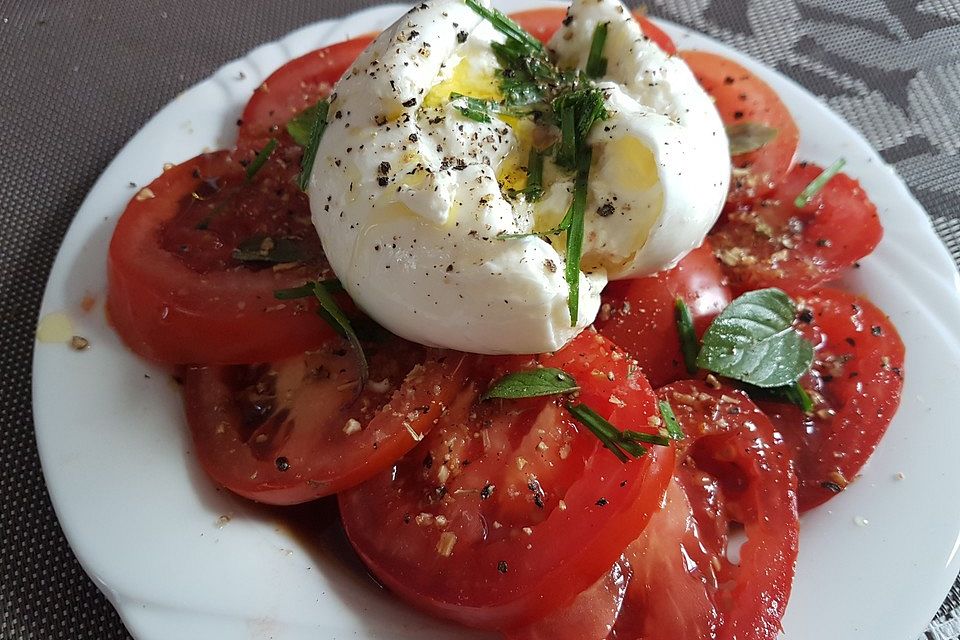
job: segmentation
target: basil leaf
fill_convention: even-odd
[[[792,327],[797,312],[794,303],[782,290],[769,288],[746,293],[737,298],[716,318],[703,336],[701,349],[697,359],[698,366],[721,375],[765,388],[783,386],[794,382],[809,369],[813,359],[813,346]]]
[[[306,147],[309,143],[311,130],[314,122],[316,121],[319,110],[322,109],[320,101],[318,103],[302,111],[286,123],[286,130],[296,143],[302,147]]]
[[[492,398],[502,398],[513,399],[546,396],[569,393],[579,389],[577,383],[570,375],[559,369],[553,368],[541,368],[508,374],[499,379],[481,396],[481,400],[486,400]]]
[[[242,241],[233,252],[232,257],[237,260],[247,262],[286,263],[299,262],[304,259],[303,251],[299,240],[288,238],[273,238],[269,236],[257,235]]]
[[[778,136],[778,130],[756,122],[742,122],[725,127],[729,141],[730,155],[735,156],[757,150],[772,142]]]

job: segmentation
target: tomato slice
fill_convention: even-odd
[[[294,116],[329,95],[334,85],[373,39],[375,35],[365,35],[316,50],[289,61],[274,72],[256,89],[244,109],[240,121],[237,146],[242,149],[259,148],[272,136],[279,139],[287,137],[285,125]]]
[[[773,286],[798,290],[809,290],[838,276],[840,272],[871,252],[881,240],[883,231],[876,208],[857,181],[844,174],[835,175],[812,200],[803,207],[796,207],[794,201],[803,189],[822,173],[821,168],[808,162],[795,166],[769,198],[748,209],[729,212],[720,221],[710,236],[718,257],[722,262],[735,290],[742,291]]]
[[[200,463],[211,478],[233,492],[259,502],[284,505],[304,502],[354,486],[388,467],[415,445],[421,434],[429,430],[463,381],[465,355],[451,353],[433,354],[427,360],[424,348],[392,337],[385,342],[368,344],[365,349],[370,362],[370,380],[358,398],[354,398],[358,374],[356,358],[341,339],[333,339],[317,350],[279,361],[255,365],[187,367],[183,376],[186,413]]]
[[[699,381],[680,381],[658,390],[659,397],[670,402],[684,432],[687,462],[718,480],[727,519],[742,523],[747,540],[741,547],[739,565],[722,564],[718,577],[722,589],[718,597],[722,621],[716,637],[720,640],[747,638],[754,640],[774,640],[780,631],[780,623],[791,589],[797,553],[798,521],[796,502],[796,478],[791,467],[788,449],[769,420],[743,392],[729,388],[712,388]],[[686,634],[672,637],[709,637]],[[631,603],[628,593],[625,608]]]
[[[546,43],[560,27],[566,15],[566,9],[562,7],[549,7],[518,12],[510,14],[511,18],[542,42]],[[648,19],[643,11],[638,9],[632,12],[633,16],[639,23],[644,35],[655,43],[669,55],[674,55],[678,51],[671,38],[661,29]]]
[[[683,51],[679,53],[691,68],[702,86],[714,99],[721,118],[726,126],[750,122],[777,129],[777,137],[757,150],[734,156],[732,160],[734,170],[727,202],[731,205],[738,206],[745,205],[769,193],[784,177],[792,165],[799,143],[799,132],[789,110],[772,88],[751,72],[737,63],[720,55],[699,51]]]
[[[798,478],[798,505],[801,512],[823,503],[844,489],[855,478],[883,436],[899,404],[903,383],[904,346],[893,324],[880,310],[864,298],[834,289],[824,288],[810,294],[801,294],[795,298],[801,309],[801,332],[816,345],[815,361],[811,370],[800,382],[816,401],[813,413],[805,416],[796,406],[773,402],[759,402],[793,450]]]
[[[601,640],[609,638],[659,640],[715,638],[721,621],[718,603],[719,582],[718,571],[723,565],[727,539],[726,520],[716,480],[690,466],[680,468],[667,490],[662,508],[654,514],[639,538],[630,544],[608,574],[578,596],[570,606],[554,612],[541,620],[508,634],[509,640]]]
[[[658,387],[671,382],[689,377],[681,351],[681,344],[675,320],[675,301],[678,297],[684,300],[690,310],[697,336],[701,336],[715,317],[731,302],[731,294],[724,275],[715,258],[709,241],[702,246],[691,252],[674,268],[649,277],[611,282],[603,292],[601,310],[595,324],[597,330],[633,356],[653,386]]]
[[[252,180],[246,181],[244,168],[231,153],[223,151],[202,155],[167,170],[131,200],[117,224],[109,247],[107,311],[113,326],[131,349],[145,358],[168,363],[249,363],[285,357],[317,346],[334,335],[329,326],[314,313],[314,304],[302,301],[280,302],[274,298],[273,291],[301,285],[304,281],[332,277],[310,219],[306,197],[289,179],[298,170],[283,148],[278,148]],[[277,265],[234,260],[233,250],[258,235],[286,240],[300,248],[298,261]]]
[[[571,419],[559,397],[481,401],[477,398],[491,382],[507,372],[542,366],[561,368],[575,377],[581,386],[578,399],[620,427],[651,432],[650,420],[657,412],[653,391],[625,355],[600,336],[587,331],[557,354],[537,357],[483,358],[443,417],[421,444],[390,470],[339,496],[346,535],[373,573],[392,591],[418,608],[477,628],[512,629],[570,602],[611,567],[625,546],[640,533],[661,499],[674,467],[673,447],[653,447],[643,458],[624,464],[602,446],[596,437]]]

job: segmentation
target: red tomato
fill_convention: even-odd
[[[260,148],[271,137],[282,138],[287,136],[283,126],[295,115],[329,95],[333,86],[373,39],[374,35],[366,35],[342,42],[308,53],[285,64],[270,75],[254,92],[243,111],[241,118],[237,144],[238,148]]]
[[[773,286],[784,288],[808,290],[836,277],[840,272],[871,252],[880,241],[883,231],[876,209],[857,181],[844,174],[839,174],[830,179],[822,190],[803,207],[796,207],[794,201],[803,189],[822,173],[822,169],[814,164],[801,163],[792,170],[769,198],[748,209],[729,212],[716,226],[710,237],[735,290],[742,291]]]
[[[524,11],[510,14],[511,18],[542,42],[546,43],[560,27],[563,20],[566,16],[566,9],[562,7],[549,7]],[[677,50],[671,38],[662,30],[649,20],[642,10],[635,10],[632,15],[639,23],[644,35],[655,43],[669,55],[675,54]]]
[[[789,110],[772,88],[751,72],[737,63],[720,55],[699,51],[681,51],[681,55],[691,68],[702,86],[715,100],[716,106],[725,125],[729,126],[749,122],[760,124],[777,129],[777,137],[762,148],[732,157],[734,169],[728,201],[732,205],[745,205],[770,192],[784,177],[792,165],[799,141],[799,132]]]
[[[346,535],[374,574],[392,591],[418,608],[477,628],[512,629],[568,603],[609,569],[624,547],[640,533],[661,500],[674,465],[673,447],[654,447],[641,459],[622,463],[565,411],[565,399],[557,397],[480,401],[478,395],[503,374],[540,365],[564,369],[582,386],[576,401],[584,403],[620,427],[651,432],[650,419],[657,411],[654,393],[627,357],[599,335],[587,331],[555,355],[483,359],[444,416],[423,442],[392,469],[339,496]]]
[[[314,305],[300,301],[281,302],[274,299],[274,290],[298,286],[307,280],[331,277],[312,224],[306,198],[289,180],[295,170],[283,148],[278,148],[253,180],[246,182],[243,168],[227,151],[201,155],[166,171],[131,200],[116,226],[109,249],[107,311],[116,330],[131,349],[146,358],[167,363],[247,363],[282,358],[317,346],[334,334],[327,324],[314,313]],[[297,240],[304,256],[300,262],[276,266],[238,262],[231,255],[241,242],[260,234]]]
[[[638,539],[630,544],[609,572],[575,599],[571,605],[550,614],[544,619],[507,634],[510,640],[604,640],[608,638],[656,640],[715,638],[720,621],[717,599],[718,587],[717,568],[722,566],[726,545],[726,521],[715,480],[693,468],[683,467],[668,487],[662,509],[653,515]]]
[[[357,359],[339,338],[318,349],[285,360],[256,365],[187,367],[183,377],[186,413],[200,463],[212,479],[241,496],[268,504],[296,504],[331,494],[357,484],[388,467],[416,444],[418,436],[429,430],[463,381],[465,356],[458,354],[435,355],[424,363],[424,348],[393,338],[384,343],[373,343],[365,347],[370,363],[370,381],[356,400]]]
[[[780,630],[780,623],[791,589],[797,553],[798,521],[796,502],[796,478],[791,468],[789,452],[769,420],[743,392],[729,388],[714,389],[699,381],[680,381],[659,389],[658,396],[670,402],[685,435],[687,462],[718,480],[727,519],[743,524],[747,540],[741,548],[739,565],[722,564],[718,577],[721,589],[717,602],[720,607],[721,623],[716,637],[720,640],[775,640]],[[672,637],[714,637],[683,632]],[[632,605],[629,593],[624,605],[625,610]],[[648,611],[659,608],[651,604]]]
[[[817,348],[812,370],[800,381],[816,402],[813,415],[805,415],[796,406],[772,402],[759,403],[794,451],[797,476],[799,481],[798,506],[803,511],[825,502],[852,482],[878,444],[898,407],[903,384],[904,346],[893,324],[880,310],[863,298],[833,289],[824,288],[812,293],[795,297],[801,308],[801,331]]]
[[[731,301],[731,294],[709,243],[705,242],[703,246],[691,252],[674,268],[649,277],[611,282],[603,292],[601,311],[595,323],[598,331],[636,358],[643,372],[655,387],[677,380],[689,377],[681,351],[681,345],[675,319],[675,301],[678,296],[686,302],[693,318],[695,331],[700,337],[712,321]]]

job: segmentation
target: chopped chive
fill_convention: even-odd
[[[301,170],[298,176],[297,181],[299,187],[303,192],[307,189],[321,138],[327,125],[327,117],[329,109],[329,103],[325,101],[317,102],[317,110],[310,131],[309,140],[303,151],[303,155],[301,161]]]
[[[306,147],[309,143],[312,127],[317,115],[317,111],[323,101],[319,102],[305,109],[297,114],[286,123],[286,130],[291,137],[300,147]]]
[[[523,191],[527,201],[534,202],[539,201],[543,194],[543,187],[544,153],[535,148],[531,148],[528,160],[527,175],[527,184]]]
[[[561,133],[561,137],[556,156],[556,161],[558,165],[568,168],[572,167],[576,161],[576,146],[577,142],[576,129],[576,115],[574,109],[564,109],[561,113],[561,120],[560,125]]]
[[[682,298],[677,297],[675,301],[675,320],[680,340],[683,357],[688,373],[694,374],[699,370],[696,362],[699,351],[699,343],[694,330],[692,317],[688,307]]]
[[[539,53],[543,51],[543,44],[513,20],[498,10],[486,8],[476,0],[464,0],[468,7],[492,24],[495,29],[505,35],[509,39],[515,41],[534,52]]]
[[[321,285],[314,285],[313,291],[321,307],[321,315],[337,333],[346,338],[358,361],[358,379],[354,399],[358,399],[366,386],[369,379],[369,366],[361,343],[349,320],[340,308],[326,287]]]
[[[287,300],[296,299],[313,296],[315,287],[319,285],[331,294],[345,291],[342,284],[338,279],[331,279],[318,282],[308,282],[301,286],[292,288],[276,290],[273,293],[275,299],[282,300]]]
[[[807,205],[813,197],[817,195],[832,178],[840,172],[846,163],[845,158],[840,158],[827,168],[804,188],[794,201],[795,207],[801,208]]]
[[[490,113],[496,111],[496,103],[491,101],[467,96],[457,93],[451,93],[450,98],[452,102],[461,104],[455,106],[461,114],[477,122],[490,123],[491,121]]]
[[[587,196],[587,186],[593,150],[589,147],[585,147],[580,155],[579,164],[574,186],[573,199],[565,218],[569,218],[566,239],[565,274],[568,285],[568,307],[570,315],[571,326],[576,326],[578,320],[579,306],[579,283],[584,231],[584,219]]]
[[[567,408],[571,415],[593,433],[601,442],[610,451],[623,463],[628,462],[630,456],[638,458],[647,453],[647,449],[640,442],[662,446],[670,445],[670,439],[663,436],[647,434],[630,430],[621,431],[585,404],[576,404],[568,404]]]
[[[603,56],[603,52],[607,37],[609,22],[598,23],[594,31],[589,55],[585,69],[588,77],[595,79],[600,77],[606,74],[608,63],[607,58]]]
[[[792,384],[788,385],[784,388],[784,394],[787,400],[799,407],[805,413],[812,413],[814,408],[814,402],[809,394],[797,381]]]
[[[271,138],[257,154],[246,168],[246,180],[251,181],[264,165],[269,157],[277,147],[278,143],[277,139]]]
[[[683,440],[684,434],[674,413],[671,406],[668,401],[662,400],[657,403],[658,405],[664,425],[670,437],[676,440]]]

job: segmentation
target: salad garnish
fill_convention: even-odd
[[[315,296],[320,305],[319,314],[340,336],[345,338],[354,352],[358,362],[358,377],[354,400],[358,399],[369,379],[369,365],[361,343],[350,321],[333,298],[332,294],[344,290],[339,280],[330,280],[317,282],[308,282],[299,287],[274,291],[274,297],[280,300],[287,300]]]
[[[698,371],[697,358],[700,348],[698,339],[694,330],[692,317],[689,308],[681,297],[675,298],[675,319],[681,343],[681,350],[688,373],[694,374]]]
[[[734,156],[758,150],[773,141],[779,133],[778,129],[757,122],[747,121],[727,126],[726,131],[729,141],[730,155]]]
[[[793,326],[797,313],[796,304],[782,291],[774,287],[745,293],[734,300],[716,318],[704,334],[700,351],[697,358],[697,365],[701,368],[763,388],[779,387],[793,383],[810,368],[813,361],[813,345],[796,331]]]
[[[810,201],[814,197],[820,192],[831,178],[840,173],[846,163],[845,158],[840,158],[828,167],[807,186],[800,193],[794,201],[794,205],[798,208],[806,206]]]
[[[585,69],[587,75],[591,78],[596,79],[606,74],[608,63],[607,58],[603,56],[603,52],[606,42],[609,22],[602,22],[596,26],[591,43],[591,47]]]
[[[271,138],[258,153],[246,168],[246,180],[249,181],[257,174],[277,147],[278,143],[277,138]]]
[[[318,102],[315,106],[315,111],[311,125],[309,137],[306,145],[304,148],[301,163],[301,170],[297,180],[298,185],[302,191],[306,191],[312,171],[318,147],[322,136],[327,124],[327,117],[329,108],[329,104],[326,100]]]
[[[658,405],[663,425],[670,437],[676,440],[683,440],[684,434],[669,402],[665,400],[659,400]]]
[[[574,418],[590,430],[621,462],[626,463],[630,460],[628,456],[639,458],[647,453],[647,449],[641,443],[663,446],[669,446],[670,438],[660,435],[655,435],[629,430],[620,430],[589,407],[582,404],[568,404],[567,409]]]
[[[512,399],[536,397],[561,394],[571,393],[580,389],[576,381],[568,374],[561,369],[545,367],[536,369],[511,373],[499,378],[481,397],[481,401],[493,398]]]

